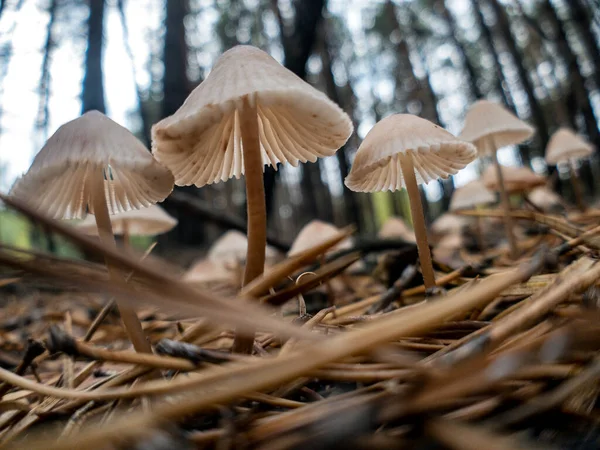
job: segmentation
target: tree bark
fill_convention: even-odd
[[[325,0],[294,0],[295,11],[294,22],[292,31],[286,28],[279,9],[277,0],[272,0],[272,6],[279,23],[281,39],[284,52],[284,66],[304,80],[306,76],[306,63],[314,48],[318,26],[322,18],[322,11],[325,5]],[[303,174],[301,182],[301,187],[303,198],[303,204],[310,218],[319,217],[319,205],[326,194],[330,200],[329,191],[321,180],[319,164],[315,163],[307,163],[302,166]],[[265,173],[264,181],[267,201],[267,215],[272,211],[277,172],[270,170]]]
[[[106,112],[104,91],[102,61],[103,51],[103,28],[104,20],[105,0],[89,0],[88,33],[88,44],[85,59],[85,73],[83,81],[82,104],[82,113],[92,110],[97,110],[103,113]]]
[[[57,0],[51,0],[48,7],[47,11],[49,15],[49,20],[47,25],[46,38],[44,49],[44,54],[42,62],[41,73],[38,90],[39,88],[40,101],[36,121],[36,128],[42,132],[45,141],[47,137],[49,117],[50,80],[51,82],[50,69],[51,54],[53,50],[54,44],[53,36],[56,16],[57,4]]]
[[[497,25],[515,65],[521,83],[525,92],[531,110],[532,116],[542,148],[545,148],[549,139],[549,134],[547,125],[545,121],[543,112],[539,102],[535,95],[532,81],[528,72],[523,63],[523,54],[519,49],[510,28],[509,19],[506,12],[503,7],[497,0],[489,0],[497,20]],[[523,164],[530,165],[530,160],[528,153],[522,153]]]
[[[578,24],[578,30],[581,34],[581,37],[587,53],[594,67],[594,80],[597,88],[600,89],[600,48],[592,30],[593,24],[591,19],[593,16],[593,11],[586,6],[582,0],[569,0],[568,4],[573,22]]]

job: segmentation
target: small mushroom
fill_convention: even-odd
[[[562,200],[560,196],[548,188],[546,187],[537,187],[531,191],[528,195],[529,200],[537,207],[544,211],[552,213],[559,213],[564,212],[564,208]]]
[[[450,211],[457,211],[463,209],[475,208],[482,205],[496,202],[496,196],[488,189],[481,180],[475,180],[457,189],[456,189],[452,197],[449,207]],[[486,246],[484,240],[481,221],[481,217],[478,216],[474,218],[475,220],[475,226],[476,236],[480,249],[484,252]]]
[[[324,94],[314,88],[287,69],[266,53],[252,46],[236,46],[221,55],[207,78],[194,90],[175,114],[162,120],[152,127],[153,151],[158,160],[171,169],[175,176],[176,184],[202,186],[245,174],[248,224],[248,244],[244,283],[249,283],[264,271],[266,235],[266,217],[264,191],[262,175],[264,166],[287,162],[295,166],[300,162],[315,162],[317,158],[333,155],[348,139],[353,129],[351,119]]]
[[[588,157],[594,152],[594,147],[572,131],[566,128],[561,128],[553,134],[547,145],[545,159],[548,165],[555,165],[564,161],[568,163],[570,171],[570,177],[578,208],[583,212],[587,209],[583,200],[583,190],[574,165],[574,161]]]
[[[248,238],[242,233],[235,230],[230,230],[221,235],[213,244],[210,248],[207,255],[208,260],[216,264],[231,268],[245,263],[246,253],[248,245]],[[279,252],[270,246],[266,246],[265,252],[267,265],[275,263],[279,256]]]
[[[378,233],[378,237],[384,239],[399,238],[404,240],[408,242],[415,242],[416,240],[414,232],[408,226],[403,219],[396,217],[391,217],[386,220],[380,229]]]
[[[397,114],[388,117],[377,123],[367,135],[357,151],[351,171],[345,180],[346,186],[353,191],[362,192],[394,191],[406,187],[408,193],[421,267],[426,288],[435,287],[435,279],[418,185],[453,175],[476,158],[477,151],[473,145],[457,138],[442,128],[424,119],[408,114]]]
[[[94,214],[101,241],[108,246],[115,245],[109,213],[115,213],[149,206],[167,197],[173,189],[173,175],[153,158],[146,148],[133,134],[98,111],[90,111],[78,118],[63,125],[51,136],[35,158],[27,173],[15,182],[10,194],[23,200],[54,218],[73,219],[81,218],[89,212]],[[137,351],[151,352],[150,345],[144,337],[140,322],[132,309],[119,305],[121,316],[129,337]],[[107,264],[111,280],[124,282],[120,273]]]
[[[157,205],[152,205],[146,208],[138,209],[117,213],[110,217],[113,233],[115,235],[122,235],[126,246],[129,245],[129,235],[144,236],[155,236],[169,231],[177,225],[177,220]],[[75,225],[79,230],[87,234],[97,234],[98,230],[96,225],[94,216],[88,215],[85,219]]]
[[[340,229],[329,223],[318,220],[312,220],[305,225],[300,231],[293,242],[291,247],[288,252],[288,256],[293,256],[320,244],[338,234],[340,233]],[[329,252],[351,248],[352,242],[350,238],[344,240],[329,250]]]
[[[501,106],[492,102],[484,100],[479,100],[472,104],[466,115],[464,128],[459,138],[472,142],[477,146],[480,156],[488,155],[492,158],[499,181],[499,189],[502,203],[505,213],[504,218],[505,228],[509,244],[511,258],[516,258],[518,253],[517,245],[513,229],[513,221],[510,215],[510,204],[508,196],[505,190],[499,163],[496,154],[498,149],[505,146],[518,144],[530,138],[534,134],[535,129],[515,116],[510,112]]]
[[[530,169],[525,167],[506,166],[500,165],[500,170],[502,174],[502,179],[507,195],[518,194],[523,195],[527,192],[532,190],[537,187],[545,186],[546,182],[546,178],[535,173]],[[501,187],[496,169],[490,166],[484,172],[481,179],[485,187],[494,191],[498,191]]]

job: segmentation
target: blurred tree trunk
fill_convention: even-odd
[[[325,0],[297,0],[293,2],[295,9],[294,23],[291,30],[286,27],[282,17],[276,0],[272,0],[273,9],[279,22],[281,39],[284,52],[284,66],[304,80],[306,77],[306,64],[314,48],[319,24],[322,18],[322,12],[325,5]],[[307,163],[302,165],[303,174],[301,182],[303,205],[309,217],[313,218],[318,217],[328,220],[326,216],[331,214],[331,207],[327,206],[327,200],[331,201],[329,191],[321,179],[319,163]],[[276,176],[277,171],[267,170],[264,179],[268,214],[272,209]]]
[[[578,30],[580,34],[587,53],[594,67],[594,77],[596,88],[600,89],[600,48],[592,30],[593,24],[592,19],[593,15],[593,11],[586,6],[582,0],[569,0],[568,4],[573,20],[578,26]]]
[[[47,26],[43,57],[41,69],[41,74],[38,87],[40,98],[35,126],[42,136],[44,140],[47,138],[49,117],[50,80],[51,82],[50,69],[51,54],[54,46],[54,41],[53,36],[55,24],[57,5],[57,0],[51,0],[48,6],[47,11],[49,18]]]
[[[103,51],[103,31],[105,4],[105,0],[89,0],[88,35],[88,44],[85,59],[85,73],[83,81],[82,104],[82,113],[92,110],[97,110],[103,113],[106,113],[103,79],[102,61]]]
[[[353,110],[355,99],[350,98],[348,103],[340,94],[338,86],[336,85],[332,67],[331,47],[329,44],[329,39],[325,21],[321,27],[321,37],[320,54],[322,62],[322,73],[325,83],[327,95],[345,111],[349,114],[353,121],[355,127],[353,115]],[[343,195],[345,210],[345,216],[348,222],[355,224],[360,232],[361,221],[360,209],[356,197],[356,193],[344,187],[343,190]],[[350,164],[347,155],[349,140],[348,143],[338,150],[336,155],[339,166],[340,177],[342,183],[347,176],[350,170]],[[354,95],[352,89],[348,86],[350,95]]]
[[[166,0],[165,30],[163,54],[164,71],[163,80],[163,99],[161,107],[161,116],[166,117],[174,114],[183,103],[191,91],[189,81],[187,77],[187,59],[188,53],[184,20],[189,10],[188,0]],[[166,235],[164,239],[169,240],[173,238],[179,243],[185,245],[200,245],[204,243],[205,228],[203,222],[195,218],[189,218],[167,201],[165,205],[166,209],[178,218],[179,224],[174,230]],[[194,186],[176,187],[176,188],[197,197],[202,197],[202,191]]]
[[[543,9],[549,19],[554,27],[556,39],[555,43],[561,56],[564,60],[567,66],[568,74],[568,85],[570,89],[570,111],[574,118],[577,112],[582,114],[585,131],[589,138],[596,146],[600,145],[600,136],[593,108],[587,91],[585,85],[585,79],[580,70],[576,57],[567,40],[567,34],[564,28],[564,24],[558,16],[553,6],[548,2],[544,2]],[[592,60],[598,60],[598,54],[590,55]]]
[[[471,0],[471,6],[475,14],[475,18],[481,32],[482,38],[485,42],[488,48],[493,60],[495,75],[496,73],[495,80],[496,89],[501,97],[503,103],[511,109],[514,109],[514,103],[507,93],[505,87],[507,85],[500,61],[499,53],[496,47],[491,30],[487,24],[480,8],[480,3],[476,0]]]
[[[523,56],[518,47],[510,28],[510,24],[508,16],[502,5],[496,0],[489,0],[497,20],[497,24],[499,32],[507,46],[508,51],[511,55],[521,83],[525,92],[531,111],[532,117],[542,149],[545,149],[549,139],[549,133],[542,109],[535,95],[533,84],[530,76],[523,62]],[[521,157],[524,165],[531,165],[529,152],[521,150]]]
[[[444,19],[449,29],[449,36],[456,48],[460,51],[467,77],[470,90],[474,98],[477,99],[484,97],[477,81],[478,79],[476,70],[462,42],[458,38],[456,33],[457,27],[456,21],[450,10],[448,8],[446,4],[446,0],[440,0],[438,4]]]

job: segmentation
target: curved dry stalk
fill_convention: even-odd
[[[427,237],[427,230],[425,222],[420,193],[415,176],[413,161],[411,156],[400,155],[401,161],[401,169],[409,199],[412,219],[420,261],[421,269],[423,275],[424,283],[426,289],[432,288],[436,286],[435,278],[429,245]]]
[[[531,448],[529,445],[525,446],[520,444],[517,440],[509,436],[497,434],[480,426],[475,426],[453,420],[443,419],[429,419],[425,425],[426,432],[430,434],[436,439],[452,450],[478,450],[483,448],[491,450],[515,450]]]

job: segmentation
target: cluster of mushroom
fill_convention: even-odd
[[[127,130],[98,112],[92,111],[60,127],[37,155],[30,169],[13,187],[12,195],[22,198],[56,218],[71,219],[93,214],[99,235],[106,245],[115,245],[113,232],[130,233],[162,232],[175,225],[157,207],[138,213],[129,211],[145,208],[163,200],[171,193],[174,184],[202,186],[245,175],[248,231],[244,238],[245,264],[242,286],[264,273],[266,247],[266,214],[262,174],[265,166],[288,163],[294,166],[334,154],[347,140],[353,131],[352,121],[333,101],[285,68],[265,52],[250,46],[237,46],[222,54],[208,76],[190,95],[178,110],[152,127],[152,154]],[[476,158],[478,152],[492,156],[506,214],[506,227],[512,249],[516,253],[504,177],[494,153],[499,147],[523,141],[533,135],[533,129],[505,111],[486,102],[477,102],[467,116],[467,124],[460,139],[433,123],[412,115],[395,114],[377,123],[367,135],[358,150],[345,184],[351,190],[361,192],[407,189],[423,278],[427,289],[436,285],[418,185],[455,174]],[[150,351],[135,313],[120,305],[122,319],[137,351]],[[122,276],[107,263],[111,279],[124,283]],[[208,263],[220,270],[221,263],[209,258]],[[79,226],[89,230],[89,218]],[[247,339],[239,348],[248,351]],[[490,198],[472,199],[486,204]],[[456,198],[454,207],[465,205]],[[586,154],[579,149],[576,157]],[[112,224],[108,214],[115,214]],[[210,270],[205,263],[201,270]]]

